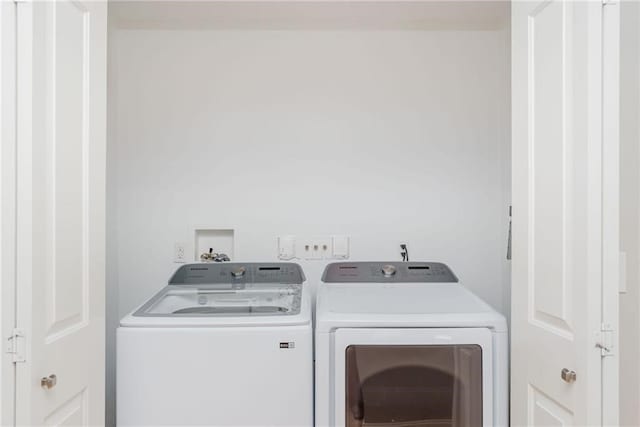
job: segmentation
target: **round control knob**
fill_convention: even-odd
[[[244,276],[246,269],[245,267],[239,267],[232,270],[231,273],[234,278],[238,278]]]
[[[389,277],[393,276],[396,272],[396,267],[392,265],[384,265],[381,270],[382,270],[382,272],[385,277]]]

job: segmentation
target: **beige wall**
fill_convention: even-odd
[[[621,150],[621,204],[620,208],[621,242],[621,250],[626,253],[626,292],[620,294],[620,393],[621,425],[634,426],[640,425],[640,351],[640,191],[640,27],[640,4],[636,1],[623,1],[621,5],[621,120],[620,124]]]
[[[398,259],[398,243],[407,241],[413,260],[436,260],[448,263],[464,284],[502,312],[508,313],[509,263],[505,260],[510,198],[510,68],[508,31],[325,31],[141,30],[119,29],[110,36],[110,88],[108,254],[108,412],[113,415],[115,328],[117,319],[160,289],[177,265],[173,263],[174,242],[184,242],[187,254],[193,254],[193,229],[204,227],[235,228],[234,255],[235,260],[276,260],[278,235],[311,235],[343,234],[350,236],[351,260]],[[325,262],[300,261],[308,278],[319,278]]]

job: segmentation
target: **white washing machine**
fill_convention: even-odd
[[[403,426],[508,426],[508,340],[506,319],[460,284],[456,277],[446,265],[439,263],[346,262],[330,264],[325,270],[316,303],[316,404],[315,408],[316,426],[324,427],[331,426]]]
[[[140,307],[122,319],[117,332],[117,422],[119,426],[280,426],[313,426],[313,369],[311,309],[310,295],[300,266],[292,263],[213,263],[185,265],[178,269],[165,288]]]

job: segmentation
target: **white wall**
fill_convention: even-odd
[[[117,30],[111,39],[109,183],[110,189],[109,296],[110,324],[164,286],[175,265],[172,261],[174,242],[193,243],[193,230],[201,226],[236,229],[236,260],[275,260],[278,234],[343,234],[350,235],[352,260],[400,260],[398,242],[408,242],[412,259],[447,262],[463,282],[500,311],[508,312],[508,265],[505,260],[510,168],[510,68],[508,31],[435,32],[421,31],[199,31]],[[316,281],[325,265],[321,262],[302,263],[310,281]],[[113,345],[110,341],[110,373],[113,369]]]
[[[621,204],[620,208],[621,250],[627,253],[626,279],[627,292],[620,295],[620,425],[635,426],[640,425],[640,346],[640,116],[640,4],[636,2],[621,2],[621,96],[620,111],[621,115],[620,128],[621,156]]]

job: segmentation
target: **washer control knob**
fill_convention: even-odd
[[[384,277],[392,277],[396,272],[396,267],[393,265],[384,265],[381,270],[382,270]]]
[[[232,270],[231,273],[234,278],[239,278],[245,275],[246,269],[245,267],[237,267]]]

